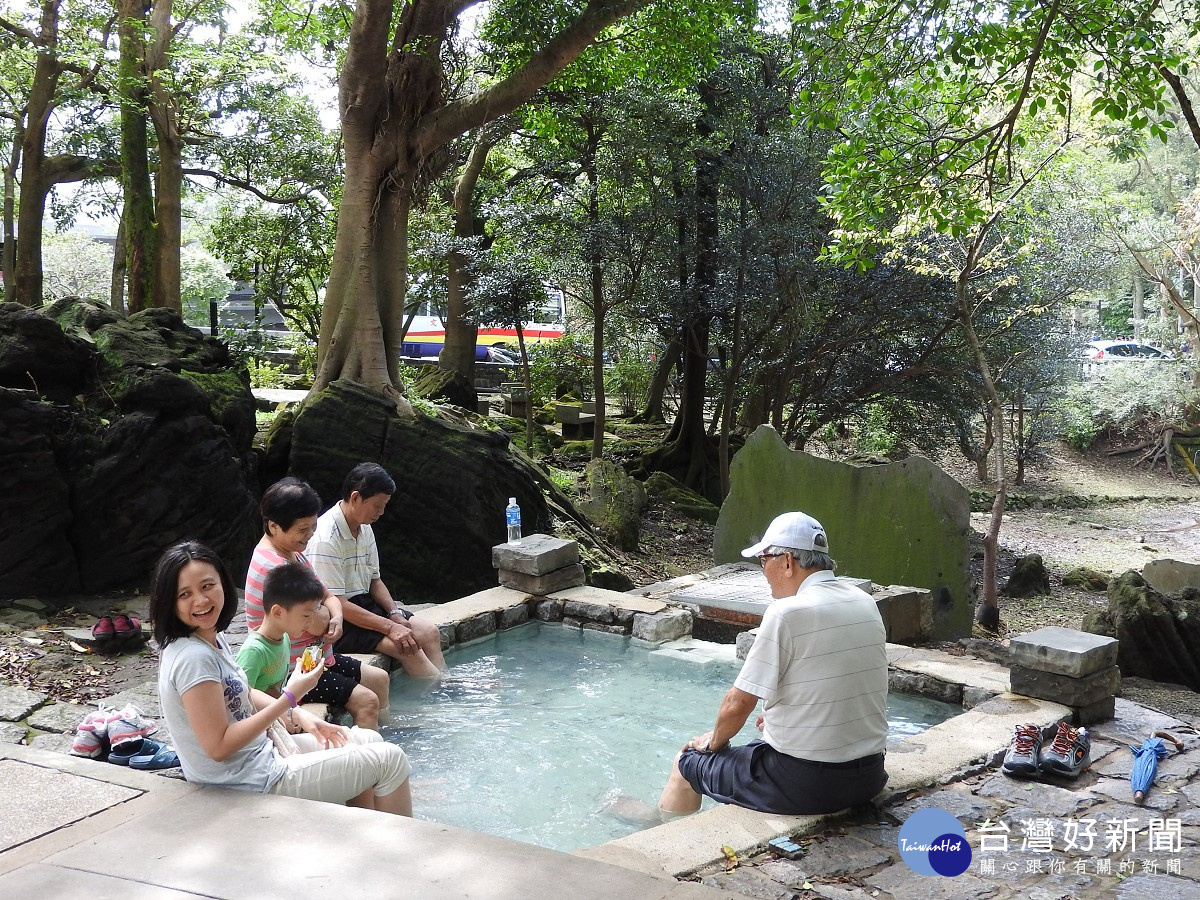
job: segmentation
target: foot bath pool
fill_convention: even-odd
[[[624,836],[658,822],[639,821],[632,807],[654,808],[676,751],[690,738],[710,729],[720,701],[740,667],[732,646],[690,643],[700,650],[683,652],[614,635],[551,624],[531,623],[448,651],[448,673],[437,682],[424,682],[398,674],[391,683],[391,723],[382,729],[386,738],[403,746],[411,759],[414,806],[418,817],[562,850],[585,848]],[[961,707],[913,695],[888,695],[889,742],[898,741],[962,712]],[[757,735],[752,717],[736,741],[742,743]]]

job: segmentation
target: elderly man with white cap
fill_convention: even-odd
[[[789,512],[774,518],[760,542],[742,551],[743,557],[758,558],[773,596],[743,668],[721,704],[713,730],[686,743],[677,758],[658,805],[665,816],[696,812],[704,794],[722,802],[776,814],[822,814],[870,801],[885,785],[884,752],[887,729],[885,707],[888,683],[884,625],[874,601],[867,593],[836,578],[825,531],[819,522],[802,512]],[[763,737],[737,747],[730,744],[760,700],[764,709],[757,721]]]

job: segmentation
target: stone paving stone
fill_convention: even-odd
[[[870,900],[875,895],[855,885],[838,883],[832,884],[827,884],[819,882],[811,882],[812,886],[811,891],[825,900]]]
[[[73,734],[78,726],[88,714],[93,711],[93,707],[70,703],[54,703],[43,707],[28,717],[27,721],[31,727],[50,732]]]
[[[1185,734],[1176,733],[1186,724],[1180,720],[1168,715],[1147,708],[1118,697],[1116,701],[1116,719],[1096,724],[1090,728],[1093,738],[1100,738],[1126,744],[1139,745],[1155,730],[1165,730],[1175,732],[1177,737],[1185,738]]]
[[[799,883],[814,877],[827,878],[858,873],[884,865],[893,861],[895,855],[854,837],[842,835],[835,835],[823,841],[815,841],[809,844],[803,857],[798,860],[779,860],[762,865],[763,869],[790,887],[796,888]]]
[[[1051,873],[1057,853],[1049,852],[1038,853],[1019,849],[1019,843],[1014,847],[1010,837],[1010,850],[982,852],[972,847],[972,861],[967,873],[987,882],[998,882],[1008,889],[1016,891],[1033,889]],[[1061,868],[1066,869],[1065,859],[1058,862]]]
[[[1128,802],[1133,799],[1130,783],[1127,779],[1105,778],[1091,788],[1096,793],[1120,801]],[[1178,805],[1182,795],[1178,793],[1168,793],[1162,789],[1162,782],[1158,781],[1156,788],[1149,791],[1142,806],[1147,809],[1158,811],[1166,811],[1173,810]]]
[[[0,720],[9,722],[22,720],[39,707],[47,702],[48,696],[44,694],[27,690],[9,685],[0,684]]]
[[[797,900],[797,894],[772,881],[755,874],[751,871],[739,871],[729,873],[704,876],[700,882],[706,886],[761,900]]]
[[[48,751],[69,754],[73,741],[73,735],[53,733],[38,733],[29,741],[29,746]]]
[[[1160,872],[1156,874],[1150,873],[1139,873],[1123,880],[1116,889],[1114,896],[1117,900],[1171,900],[1200,900],[1200,884],[1185,878],[1165,875]]]
[[[904,821],[917,810],[928,808],[936,808],[951,813],[967,828],[988,818],[995,820],[1003,808],[1000,804],[975,796],[966,790],[950,788],[919,796],[896,806],[889,807],[889,812]]]
[[[1010,778],[999,773],[984,780],[974,792],[979,796],[996,799],[1012,805],[1032,807],[1041,811],[1042,815],[1056,818],[1079,817],[1085,810],[1100,801],[1086,792],[1077,792],[1034,781],[1030,782]]]
[[[5,722],[0,724],[0,743],[17,744],[23,744],[27,735],[27,728],[22,724],[18,724]]]
[[[1049,875],[1043,880],[1016,895],[1020,900],[1062,900],[1062,898],[1071,898],[1093,896],[1101,889],[1100,881],[1092,876],[1075,872],[1068,869],[1068,871]]]
[[[888,893],[897,898],[920,898],[924,900],[986,900],[1008,896],[1009,889],[971,874],[971,869],[954,878],[933,877],[917,874],[902,863],[897,863],[863,880],[868,886]]]
[[[6,794],[5,813],[0,818],[0,852],[137,796],[140,791],[82,776],[69,774],[50,768],[9,760],[0,760],[0,783],[4,783]],[[25,801],[29,798],[55,798],[53,803]]]

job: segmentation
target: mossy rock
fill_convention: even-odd
[[[1002,591],[1005,596],[1023,598],[1050,594],[1050,585],[1049,576],[1040,554],[1029,554],[1018,559],[1015,567]]]
[[[561,446],[564,440],[554,431],[542,427],[535,421],[533,429],[533,449],[531,453],[525,445],[526,421],[522,418],[500,415],[491,415],[488,420],[488,426],[504,433],[512,443],[528,456],[537,458],[548,455]]]
[[[586,459],[591,457],[593,442],[590,440],[572,440],[570,441],[563,441],[559,452],[562,457],[570,459]]]
[[[647,492],[651,498],[668,504],[680,514],[715,525],[720,513],[719,508],[669,475],[663,472],[653,472],[645,482]]]
[[[66,402],[95,385],[96,366],[93,358],[94,350],[86,334],[81,337],[72,329],[65,330],[54,320],[35,310],[13,303],[0,303],[0,387],[29,391],[56,402]]]
[[[586,475],[590,499],[576,502],[576,508],[582,513],[622,550],[635,550],[638,545],[641,512],[645,507],[647,498],[644,486],[630,476],[619,466],[605,459],[596,459],[587,464]]]
[[[1118,638],[1118,664],[1124,677],[1135,676],[1186,685],[1193,691],[1200,690],[1200,592],[1188,588],[1180,595],[1163,595],[1153,589],[1138,572],[1128,571],[1110,581],[1108,592],[1109,604],[1105,610],[1091,613],[1084,619],[1083,630]]]
[[[478,395],[473,385],[460,373],[442,369],[435,366],[423,366],[412,384],[412,391],[415,396],[429,401],[449,403],[472,411],[476,409]]]
[[[1077,587],[1090,591],[1098,592],[1107,590],[1110,576],[1087,567],[1077,567],[1068,572],[1063,579],[1063,585]]]
[[[248,375],[244,369],[225,369],[214,372],[198,372],[185,368],[179,373],[182,377],[196,384],[205,394],[210,405],[210,417],[229,433],[231,442],[239,453],[245,452],[251,447],[256,429],[254,401]]]

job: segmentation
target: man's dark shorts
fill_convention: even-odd
[[[883,752],[846,763],[823,763],[800,759],[780,752],[760,739],[745,745],[727,746],[714,753],[686,750],[679,759],[679,770],[694,790],[721,802],[769,813],[792,815],[809,815],[830,813],[867,802],[883,788],[887,781]]]
[[[304,696],[304,703],[322,703],[343,708],[345,707],[353,690],[361,681],[361,663],[353,658],[335,654],[335,665],[324,670],[315,688]]]
[[[334,648],[337,653],[355,653],[362,654],[375,652],[384,635],[377,631],[363,628],[344,620],[342,637],[335,643]],[[348,600],[367,611],[387,619],[387,614],[369,594],[360,594]],[[406,621],[412,617],[413,613],[398,606],[397,609],[402,613]]]

